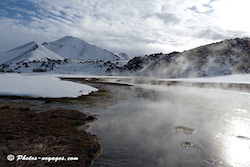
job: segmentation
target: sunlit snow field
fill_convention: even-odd
[[[75,98],[81,95],[87,95],[92,92],[98,91],[99,90],[95,88],[87,85],[66,81],[61,81],[58,77],[51,75],[34,75],[12,74],[1,74],[0,77],[0,95],[11,96],[21,96],[38,97],[42,97],[46,98],[47,97],[52,98],[69,97],[73,97]]]

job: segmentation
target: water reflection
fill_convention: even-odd
[[[250,165],[250,137],[249,139],[250,133],[250,126],[246,124],[237,118],[237,119],[232,121],[231,124],[230,129],[231,127],[231,131],[230,133],[237,135],[235,136],[226,136],[228,137],[224,139],[225,141],[225,148],[224,153],[227,160],[228,164],[232,164],[230,165],[234,166],[249,167]]]
[[[98,120],[91,125],[90,129],[91,133],[97,134],[104,149],[103,155],[95,162],[94,166],[156,166],[162,167],[169,166],[249,166],[250,157],[249,140],[246,138],[240,138],[243,136],[250,137],[250,116],[249,112],[250,110],[249,95],[226,91],[209,89],[204,89],[180,87],[162,87],[158,86],[150,87],[146,86],[142,88],[154,90],[153,99],[147,92],[145,97],[142,96],[129,99],[109,108],[104,111],[97,112],[100,116]],[[180,127],[184,126],[195,130],[197,132],[193,134],[180,133],[176,131],[175,127]],[[191,147],[182,147],[183,143],[191,143]]]

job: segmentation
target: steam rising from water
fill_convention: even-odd
[[[104,148],[104,153],[96,162],[94,166],[178,166],[247,166],[250,162],[250,148],[250,141],[236,136],[241,136],[250,137],[250,111],[249,94],[243,94],[236,92],[211,89],[191,88],[179,86],[174,87],[143,85],[140,96],[131,98],[107,109],[108,110],[96,112],[101,116],[98,120],[91,125],[90,131],[99,136],[100,142]],[[176,132],[175,127],[184,126],[190,128],[195,129],[196,133],[192,135]],[[191,142],[194,146],[186,148],[181,146],[183,142]]]

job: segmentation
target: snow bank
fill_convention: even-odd
[[[170,81],[175,81],[192,82],[209,83],[235,83],[250,84],[250,74],[236,74],[234,75],[229,75],[214,77],[195,78],[181,78],[167,79],[163,79],[161,80]]]
[[[0,74],[0,95],[26,96],[33,97],[53,98],[70,97],[74,98],[78,97],[82,95],[87,95],[92,92],[98,91],[99,90],[95,88],[87,85],[81,84],[76,83],[68,81],[63,81],[58,78],[54,76],[48,75],[42,75],[28,76],[17,74]]]

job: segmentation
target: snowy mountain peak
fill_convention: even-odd
[[[75,46],[81,44],[85,44],[86,42],[78,38],[71,36],[66,36],[62,38],[61,38],[58,40],[51,42],[49,43],[58,43],[66,45],[70,45]]]
[[[55,41],[43,43],[43,46],[61,56],[67,59],[71,59],[88,60],[114,60],[121,59],[119,56],[111,52],[94,45],[92,45],[78,38],[70,36],[67,36]]]
[[[17,47],[6,52],[5,53],[11,52],[17,50],[23,50],[21,49],[26,50],[28,50],[26,49],[31,48],[37,45],[38,43],[36,41],[32,41],[32,42],[27,43],[23,45]]]

